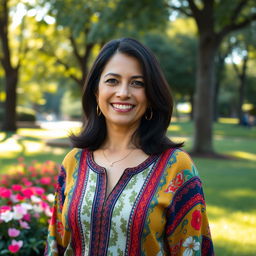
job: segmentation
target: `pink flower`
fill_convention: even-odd
[[[20,241],[13,240],[12,241],[11,245],[8,246],[8,248],[11,253],[14,253],[18,252],[23,245],[23,241],[19,240]]]
[[[27,187],[30,187],[32,185],[32,181],[31,183],[27,178],[23,177],[21,180],[23,184]]]
[[[41,195],[41,199],[46,201],[47,200],[48,200],[46,195]]]
[[[31,219],[31,215],[28,213],[23,216],[23,220],[28,221],[28,223]]]
[[[39,180],[42,185],[47,185],[51,184],[51,178],[49,177],[44,177]]]
[[[49,204],[45,202],[41,201],[40,204],[41,205],[43,209],[45,209],[49,207]]]
[[[0,197],[5,198],[10,198],[12,194],[11,190],[3,187],[0,187]]]
[[[8,235],[11,237],[16,237],[20,235],[20,230],[14,229],[16,228],[9,228],[8,231]]]
[[[25,180],[24,185],[28,187],[32,186],[32,182],[28,181],[26,181]]]
[[[46,208],[44,211],[46,216],[51,217],[52,216],[52,212],[50,207]]]
[[[34,193],[38,195],[41,195],[45,193],[45,189],[44,189],[40,187],[33,187]]]
[[[20,223],[21,228],[27,229],[31,229],[30,228],[29,224],[25,221],[19,220],[19,225]]]
[[[17,206],[13,206],[14,213],[13,214],[13,219],[19,220],[23,218],[24,215],[27,214],[27,210],[24,206],[20,205],[15,205]]]
[[[2,205],[4,206],[0,206],[0,213],[4,213],[4,212],[12,210],[11,209],[11,207],[6,205]]]
[[[22,189],[22,194],[23,192],[24,197],[30,199],[31,197],[34,193],[33,194],[33,189],[29,188],[25,188],[27,189]]]
[[[21,185],[17,184],[13,184],[11,188],[12,188],[12,190],[16,192],[21,191],[22,187]]]
[[[20,194],[18,194],[17,193],[16,198],[18,201],[22,201],[26,198]]]

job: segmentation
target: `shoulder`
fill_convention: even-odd
[[[74,148],[68,152],[64,158],[62,162],[62,166],[66,169],[69,169],[73,167],[78,163],[76,162],[79,162],[83,149],[75,148]]]
[[[167,169],[170,169],[170,171],[172,174],[173,175],[181,172],[185,174],[191,174],[188,176],[198,176],[198,173],[195,165],[189,154],[185,151],[181,149],[177,148],[173,148],[175,149],[169,149],[164,152],[163,155],[165,154],[167,159],[167,163],[166,165]]]
[[[198,174],[198,172],[191,158],[188,153],[183,150],[179,149],[170,149],[163,153],[167,154],[168,158],[165,164],[165,173],[164,171],[165,183],[164,192],[174,195],[181,191],[190,187],[196,186],[201,187],[201,180]]]
[[[189,154],[185,151],[179,148],[171,148],[167,150],[161,155],[166,155],[166,156],[169,160],[170,161],[177,164],[182,168],[184,167],[185,168],[191,166],[193,164],[194,164]]]

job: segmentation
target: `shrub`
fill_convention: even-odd
[[[25,108],[25,107],[18,106],[17,109],[17,120],[20,121],[28,121],[35,122],[36,120],[36,116],[35,111],[29,108]]]
[[[29,108],[22,107],[18,106],[20,107],[17,107],[17,120],[20,121],[28,121],[35,122],[36,120],[36,116],[35,111]],[[4,110],[3,106],[1,107],[0,105],[0,120],[3,120],[4,114]]]
[[[48,161],[42,164],[35,162],[28,166],[20,158],[20,161],[8,175],[3,175],[0,180],[0,255],[24,255],[28,256],[43,255],[49,220],[52,214],[51,205],[54,199],[54,195],[53,194],[59,170],[59,166],[52,161]]]

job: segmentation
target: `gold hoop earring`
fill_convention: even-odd
[[[149,121],[150,120],[151,120],[153,116],[153,112],[151,107],[150,109],[150,115],[149,117],[146,113],[145,115],[145,119]]]
[[[97,104],[96,110],[97,116],[100,116],[102,112],[101,111],[98,105]]]

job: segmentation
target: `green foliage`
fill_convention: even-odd
[[[20,121],[32,121],[32,122],[36,121],[36,112],[33,110],[29,108],[19,106],[18,108],[17,106],[17,120]]]
[[[234,17],[232,16],[238,4],[244,1],[239,0],[230,0],[222,1],[216,0],[214,5],[214,17],[216,21],[216,31],[218,31],[224,26],[230,23],[234,23]],[[241,22],[248,18],[248,16],[253,14],[254,12],[255,14],[255,1],[253,0],[247,0],[245,5],[244,8],[240,8],[241,12],[238,16],[237,19],[236,23]]]
[[[141,32],[156,27],[156,20],[158,24],[158,27],[165,23],[168,19],[168,11],[165,7],[165,2],[162,0],[158,1],[148,0],[137,1],[129,0],[108,0],[104,1],[94,0],[89,1],[73,0],[66,1],[56,0],[51,0],[51,13],[56,14],[56,23],[62,26],[71,29],[72,33],[76,38],[83,33],[88,43],[96,43],[104,42],[110,38],[116,37],[119,34],[127,35],[127,33]]]
[[[176,37],[169,38],[165,36],[158,33],[154,33],[144,36],[144,43],[156,54],[166,76],[167,80],[170,84],[171,88],[180,99],[180,97],[184,98],[187,96],[193,95],[195,87],[196,65],[196,49],[197,41],[195,37],[183,34],[176,34]]]
[[[26,121],[35,122],[36,120],[36,112],[33,110],[29,108],[18,106],[17,109],[17,120],[20,121]],[[4,113],[4,112],[3,108],[0,108],[0,120],[2,120]]]

